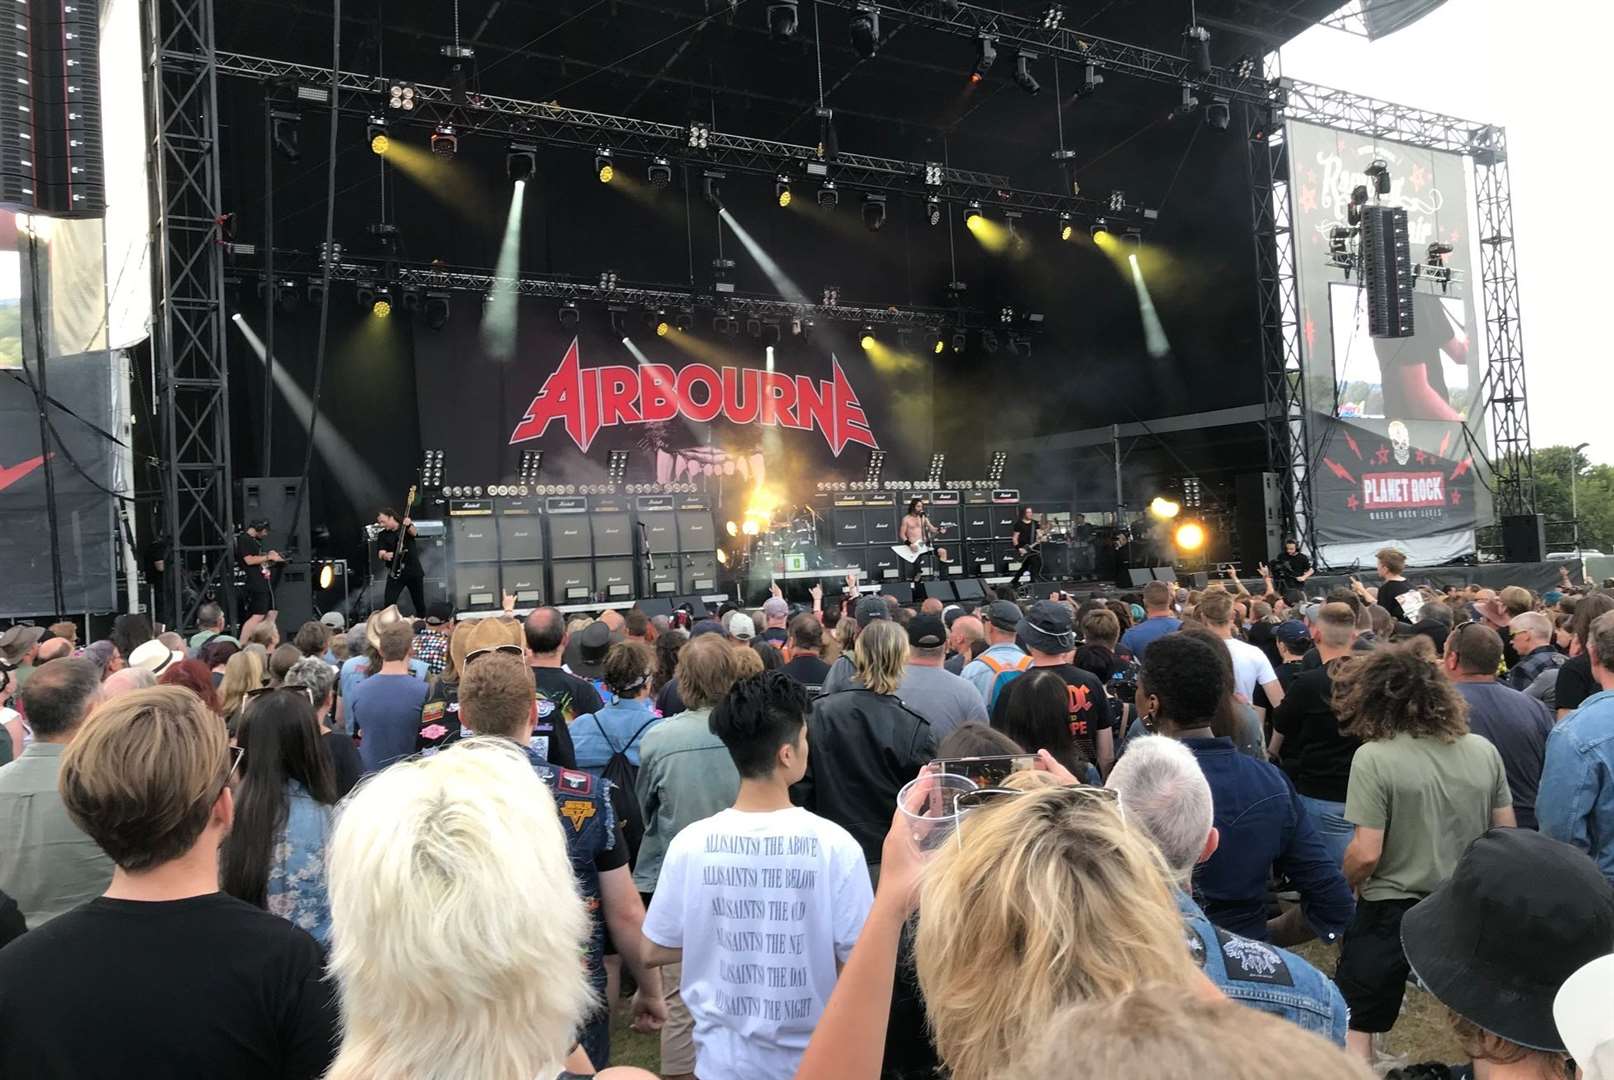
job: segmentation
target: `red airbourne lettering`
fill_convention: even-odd
[[[820,432],[837,457],[849,443],[879,449],[857,395],[838,360],[832,357],[831,379],[817,381],[806,375],[789,376],[753,368],[721,367],[696,362],[677,371],[665,364],[619,365],[582,368],[575,337],[558,366],[546,379],[508,440],[513,444],[540,438],[558,420],[578,449],[586,452],[603,427],[668,421],[678,415],[702,423],[721,418],[736,425],[761,425]]]

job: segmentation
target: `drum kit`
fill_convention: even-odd
[[[768,519],[760,522],[756,536],[741,564],[764,565],[787,572],[816,569],[826,565],[820,544],[820,514],[809,504],[781,504],[773,509]]]

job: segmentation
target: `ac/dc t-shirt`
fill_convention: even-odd
[[[682,950],[681,993],[694,1021],[697,1073],[704,1080],[741,1080],[793,1076],[837,979],[837,963],[846,963],[872,904],[872,888],[862,849],[845,829],[800,807],[752,814],[730,808],[685,827],[670,843],[643,928],[644,936],[662,947]]]
[[[1073,664],[1062,664],[1043,668],[1031,668],[1002,688],[992,710],[992,726],[1000,728],[1010,707],[1010,700],[1017,689],[1023,689],[1026,674],[1039,670],[1053,671],[1066,682],[1069,696],[1069,721],[1072,738],[1086,761],[1097,766],[1097,733],[1112,726],[1112,717],[1103,684],[1090,672]]]

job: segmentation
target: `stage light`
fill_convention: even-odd
[[[792,196],[790,185],[790,179],[787,175],[781,174],[776,178],[775,188],[777,205],[781,208],[786,208],[791,204]]]
[[[997,56],[994,36],[982,34],[978,39],[978,47],[977,58],[970,76],[970,82],[974,84],[980,83],[990,71],[996,60]]]
[[[1151,515],[1162,520],[1174,518],[1179,514],[1181,508],[1179,504],[1162,496],[1157,496],[1151,502],[1148,508]]]
[[[300,139],[301,112],[293,110],[272,109],[270,114],[273,146],[288,160],[296,163],[301,158]]]
[[[430,148],[432,153],[445,157],[454,156],[457,152],[457,136],[451,124],[440,124],[434,130],[430,138]]]
[[[390,147],[390,140],[387,134],[387,123],[384,116],[372,115],[369,119],[366,129],[366,138],[372,152],[377,155],[385,155]]]
[[[1180,85],[1180,99],[1178,105],[1168,114],[1168,119],[1175,120],[1188,115],[1197,110],[1199,106],[1199,99],[1194,95],[1192,84],[1184,83]]]
[[[1205,122],[1207,126],[1215,130],[1226,131],[1230,122],[1230,102],[1224,98],[1214,98],[1205,108]]]
[[[657,188],[665,188],[671,185],[672,173],[670,162],[665,157],[655,157],[647,169],[647,177],[650,184]]]
[[[393,81],[390,85],[388,104],[388,108],[406,111],[411,111],[415,108],[417,93],[415,86],[411,83],[399,81]]]
[[[1099,86],[1103,84],[1104,78],[1095,63],[1089,63],[1084,66],[1082,80],[1074,96],[1078,98],[1090,96],[1096,92]]]
[[[1206,533],[1204,527],[1197,522],[1189,521],[1178,526],[1174,534],[1174,541],[1177,548],[1182,551],[1193,552],[1200,550],[1206,541]]]
[[[1074,232],[1074,228],[1071,216],[1068,212],[1061,212],[1059,215],[1059,236],[1062,241],[1067,241],[1071,240]]]
[[[558,321],[563,328],[576,328],[580,321],[580,312],[576,301],[564,301],[560,306],[557,312]]]
[[[1022,50],[1017,54],[1014,80],[1027,94],[1035,96],[1040,93],[1041,86],[1030,70],[1030,61],[1037,59],[1037,54],[1028,52]]]
[[[604,184],[609,184],[614,180],[615,170],[612,161],[612,152],[606,148],[601,148],[596,153],[594,159],[594,170],[599,181]]]
[[[967,347],[967,333],[963,331],[959,331],[952,334],[951,343],[952,350],[956,353],[962,352]]]
[[[1374,181],[1376,190],[1379,195],[1388,195],[1391,190],[1391,180],[1388,162],[1383,159],[1374,159],[1364,171],[1367,176]]]
[[[537,149],[535,145],[512,142],[507,150],[506,159],[507,176],[514,182],[523,183],[532,179],[536,172]]]
[[[655,331],[658,337],[665,337],[670,333],[672,328],[670,324],[663,319],[656,324]]]
[[[880,20],[878,8],[872,4],[858,6],[857,14],[849,21],[848,28],[854,49],[865,59],[872,58],[877,54],[880,43]]]
[[[863,199],[862,214],[865,227],[870,231],[878,231],[883,228],[886,218],[886,196],[882,194],[865,194]]]
[[[972,199],[967,205],[963,215],[964,221],[967,226],[975,219],[980,217],[982,212],[980,203]]]
[[[726,173],[715,170],[705,170],[702,175],[703,185],[703,197],[706,202],[715,207],[720,211],[724,208],[721,196],[721,183],[726,177]]]
[[[392,311],[392,304],[389,297],[384,294],[378,294],[371,306],[371,312],[374,317],[381,318],[385,318],[389,317]]]
[[[861,346],[865,351],[872,350],[877,343],[872,326],[864,326],[861,331],[860,336],[860,342]]]
[[[766,11],[767,21],[771,37],[777,41],[788,40],[796,35],[798,24],[798,0],[780,0],[769,4]]]
[[[817,193],[817,201],[819,206],[826,209],[833,208],[838,204],[838,191],[833,181],[825,180],[820,187]]]
[[[999,340],[996,333],[992,331],[982,331],[981,336],[981,342],[983,350],[989,355],[995,355],[999,349]]]
[[[947,344],[946,339],[939,334],[934,342],[933,351],[934,355],[940,355],[944,353]]]
[[[942,218],[942,208],[940,198],[932,194],[926,198],[926,218],[929,225],[933,227],[939,225]]]
[[[1091,238],[1096,242],[1108,239],[1110,235],[1108,229],[1106,220],[1100,217],[1089,229]]]
[[[751,517],[747,517],[741,526],[741,533],[746,536],[756,536],[760,530],[760,525],[758,519]]]
[[[733,520],[727,520],[724,526],[725,530],[730,537],[734,537],[739,535],[739,527],[737,522]]]
[[[451,313],[451,298],[448,292],[430,292],[426,294],[424,304],[425,320],[429,328],[436,330],[442,329],[449,320]]]
[[[745,328],[748,335],[756,339],[761,339],[763,327],[761,320],[752,316],[746,320]]]
[[[832,308],[838,305],[839,295],[839,291],[837,286],[826,286],[822,292],[821,306],[828,308]]]
[[[707,149],[711,132],[709,125],[701,122],[692,122],[688,127],[688,144],[689,148]]]
[[[678,331],[686,333],[691,331],[693,326],[693,312],[685,311],[675,315],[674,326]]]
[[[335,567],[333,563],[326,562],[321,564],[318,580],[318,587],[322,590],[326,590],[330,589],[335,579]]]
[[[1235,78],[1241,81],[1248,80],[1254,76],[1256,69],[1256,59],[1251,55],[1247,53],[1242,55],[1234,62],[1233,69]]]
[[[1048,5],[1044,11],[1042,19],[1042,30],[1056,30],[1061,27],[1065,13],[1062,8],[1056,5]]]
[[[612,291],[616,289],[618,285],[618,275],[616,271],[609,269],[605,269],[599,274],[598,281],[598,288],[604,291]]]
[[[1197,73],[1201,76],[1209,76],[1213,69],[1209,48],[1210,32],[1206,27],[1191,25],[1184,30],[1185,50],[1191,53]]]
[[[719,564],[727,566],[729,562],[729,559],[726,550],[719,548],[716,553],[716,558]]]

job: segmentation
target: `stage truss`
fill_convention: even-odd
[[[228,596],[234,528],[228,385],[226,357],[213,1],[209,0],[147,0],[143,4],[146,98],[150,133],[151,217],[154,225],[152,338],[164,522],[170,542],[166,575],[167,609],[189,628],[210,582]]]
[[[1302,364],[1286,121],[1301,121],[1405,145],[1466,155],[1473,160],[1476,178],[1482,292],[1488,343],[1487,368],[1480,388],[1490,419],[1491,455],[1485,462],[1498,515],[1534,513],[1535,499],[1505,132],[1502,128],[1275,76],[1269,102],[1246,107],[1252,221],[1254,228],[1269,467],[1283,479],[1285,520],[1317,562],[1308,407]]]

